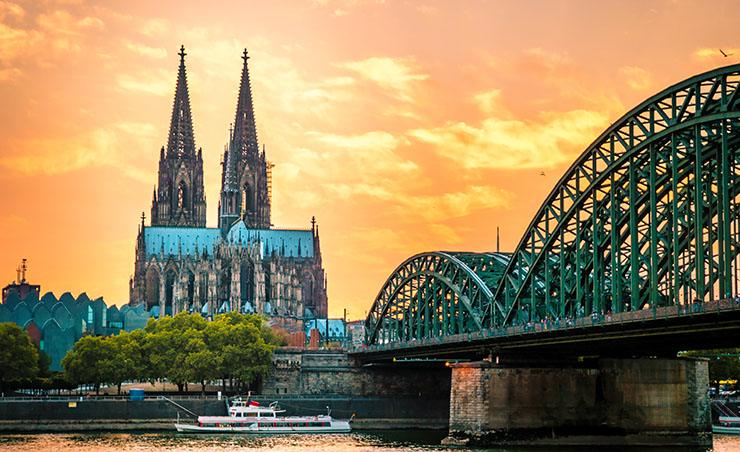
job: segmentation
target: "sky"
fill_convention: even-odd
[[[740,61],[740,36],[736,33],[740,3],[729,1],[396,1],[330,0],[185,2],[171,1],[0,0],[0,286],[13,281],[20,259],[28,258],[27,279],[47,292],[103,296],[108,305],[128,303],[128,282],[133,272],[136,233],[142,211],[149,215],[160,149],[166,142],[178,68],[180,45],[184,44],[196,145],[203,149],[208,226],[216,227],[220,182],[220,161],[235,113],[243,49],[248,48],[258,138],[274,166],[272,223],[281,228],[308,228],[313,215],[319,226],[331,317],[364,318],[383,283],[405,259],[423,251],[496,251],[496,228],[501,230],[500,251],[512,251],[544,199],[577,156],[611,124],[644,99],[695,74]]]

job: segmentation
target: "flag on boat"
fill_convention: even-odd
[[[248,403],[249,406],[259,406],[259,403],[255,401],[251,400]]]

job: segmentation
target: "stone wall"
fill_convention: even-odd
[[[445,367],[406,367],[399,364],[390,364],[386,366],[364,367],[350,358],[344,350],[319,350],[277,349],[274,354],[272,372],[263,382],[261,393],[266,396],[277,395],[336,395],[380,397],[393,396],[449,400],[450,380],[450,369]]]
[[[711,430],[711,425],[708,392],[708,364],[706,360],[650,359],[634,359],[632,360],[602,360],[600,364],[603,381],[605,420],[606,424],[622,429],[628,432],[649,430],[660,431],[704,431]]]
[[[554,368],[508,367],[486,362],[466,363],[453,365],[450,407],[450,437],[482,444],[523,441],[530,442],[537,439],[594,435],[621,441],[628,437],[660,439],[657,444],[675,441],[669,444],[702,444],[710,439],[711,425],[708,391],[708,369],[706,360],[684,359],[603,359],[591,366]]]
[[[0,398],[0,432],[11,431],[68,431],[157,430],[173,430],[178,416],[184,420],[192,417],[165,400],[149,399],[139,401],[101,399],[17,400]],[[321,396],[304,397],[296,396],[257,396],[252,398],[265,406],[276,400],[281,409],[285,410],[285,415],[308,415],[325,414],[330,406],[332,417],[339,419],[350,419],[354,414],[353,429],[379,429],[424,428],[447,429],[449,408],[446,401],[422,398]],[[198,398],[174,400],[180,405],[199,415],[226,415],[226,401],[212,397],[207,399]]]
[[[595,399],[598,370],[577,368],[556,369],[548,368],[497,368],[488,363],[469,363],[457,365],[453,371],[450,412],[450,430],[479,432],[524,429],[550,429],[555,427],[572,426],[598,425],[600,421]]]

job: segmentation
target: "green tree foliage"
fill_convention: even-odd
[[[37,374],[39,370],[39,354],[37,348],[34,346],[29,337],[20,327],[12,323],[0,323],[0,390],[4,391],[7,384],[14,383],[34,378]]]
[[[185,363],[190,352],[189,345],[190,341],[202,337],[202,332],[206,327],[207,323],[199,314],[190,314],[183,312],[174,317],[165,317],[159,320],[150,319],[144,330],[148,333],[144,352],[149,362],[149,377],[155,379],[167,379],[177,384],[178,389],[181,393],[185,383],[189,381],[192,373]]]
[[[39,357],[38,362],[38,369],[39,367],[38,376],[40,378],[44,378],[49,379],[52,375],[50,369],[51,362],[51,358],[43,351],[37,348],[37,352]]]
[[[206,327],[206,336],[208,345],[221,359],[219,370],[219,377],[223,379],[236,379],[240,386],[248,385],[260,378],[264,377],[269,372],[274,345],[267,344],[263,336],[262,319],[255,315],[243,315],[237,312],[231,312],[219,315]]]
[[[143,346],[146,336],[143,330],[137,330],[130,333],[122,331],[117,335],[109,337],[104,340],[111,345],[106,348],[111,352],[111,356],[106,359],[104,377],[107,383],[115,384],[117,387],[117,392],[120,396],[122,382],[129,380],[138,379],[146,372],[146,364],[143,352]]]
[[[719,387],[719,382],[726,380],[740,380],[740,348],[732,349],[717,349],[698,351],[691,351],[684,354],[690,356],[705,357],[709,359],[709,377],[710,381],[714,387]]]
[[[100,385],[108,379],[112,364],[110,358],[111,348],[104,337],[86,336],[77,341],[73,350],[70,350],[62,360],[61,363],[65,370],[65,376],[68,380],[77,384],[93,384],[98,395]]]
[[[200,382],[203,393],[207,382],[215,379],[234,380],[241,386],[249,385],[266,375],[270,369],[272,353],[275,346],[284,343],[284,338],[265,326],[259,316],[232,312],[218,316],[211,322],[206,322],[200,315],[184,313],[156,320],[151,318],[144,329],[111,337],[88,337],[81,339],[62,361],[67,377],[75,383],[91,383],[96,385],[96,392],[101,383],[117,384],[119,393],[122,381],[137,379],[166,380],[176,383],[180,392],[188,382]]]

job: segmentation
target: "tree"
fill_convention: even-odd
[[[111,350],[111,355],[103,363],[103,374],[108,383],[117,384],[117,392],[120,396],[122,382],[129,380],[139,379],[144,373],[146,368],[146,364],[144,360],[142,343],[144,343],[145,333],[141,330],[136,330],[130,333],[122,331],[116,336],[107,337],[105,340],[110,346],[105,348]]]
[[[152,379],[169,379],[177,384],[179,392],[182,392],[185,384],[190,378],[192,374],[187,367],[186,362],[189,353],[188,344],[206,328],[207,323],[199,314],[189,314],[184,312],[172,317],[165,317],[157,321],[150,319],[145,329],[148,334],[144,351],[149,359],[149,374]]]
[[[218,378],[218,371],[221,365],[221,358],[211,350],[209,350],[204,340],[205,336],[203,332],[197,332],[200,334],[192,336],[189,340],[187,347],[187,356],[185,360],[185,367],[188,371],[188,380],[193,381],[199,381],[201,384],[201,394],[205,395],[206,382]]]
[[[269,373],[272,354],[274,346],[265,343],[262,333],[262,322],[260,317],[255,315],[243,315],[237,312],[231,312],[216,316],[213,322],[209,323],[205,331],[206,341],[209,348],[220,358],[219,375],[223,380],[235,378],[242,385],[249,385],[259,378],[263,377]]]
[[[52,361],[50,357],[43,351],[37,348],[37,352],[39,357],[38,362],[38,369],[39,367],[38,376],[40,378],[50,378],[52,374],[50,370],[51,361]]]
[[[284,335],[280,333],[275,331],[270,327],[263,324],[261,327],[261,334],[263,339],[266,344],[278,347],[284,346],[288,345],[288,341]]]
[[[719,382],[725,380],[736,380],[740,379],[740,349],[717,349],[698,351],[691,351],[684,354],[691,356],[704,357],[709,358],[709,379],[713,387],[719,388],[720,384]]]
[[[36,376],[39,370],[39,354],[36,348],[31,341],[29,335],[18,326],[12,323],[0,323],[0,391],[4,392],[5,388],[8,383],[30,379]]]
[[[96,393],[99,393],[100,384],[110,379],[110,366],[104,366],[102,362],[109,358],[112,351],[110,344],[105,342],[105,337],[86,336],[77,341],[73,350],[70,350],[62,360],[61,363],[65,370],[65,377],[70,381],[77,384],[82,383],[87,383],[94,384]]]

